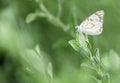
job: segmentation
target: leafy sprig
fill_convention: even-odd
[[[76,35],[76,39],[72,40],[69,41],[69,43],[73,48],[74,50],[80,53],[82,53],[80,54],[84,56],[84,59],[85,57],[88,61],[86,62],[88,63],[84,62],[81,64],[81,67],[85,67],[91,70],[91,69],[95,71],[95,74],[96,72],[99,78],[96,78],[94,75],[94,77],[98,83],[104,83],[105,82],[110,83],[110,76],[108,72],[106,72],[106,71],[103,64],[101,60],[99,49],[100,48],[94,48],[90,42],[89,43],[88,35],[86,34],[76,32],[77,34]]]

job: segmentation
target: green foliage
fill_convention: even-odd
[[[75,50],[79,52],[80,51],[80,47],[79,43],[75,40],[70,40],[69,43]]]
[[[107,80],[106,83],[110,83],[110,78],[109,74],[105,71],[104,66],[102,63],[100,56],[99,49],[97,48],[98,49],[92,48],[93,49],[95,49],[94,52],[91,50],[91,45],[92,46],[89,41],[87,35],[85,35],[81,33],[77,34],[78,37],[76,37],[78,41],[73,40],[69,41],[71,46],[77,51],[78,51],[82,52],[80,50],[82,50],[83,51],[82,54],[82,55],[87,57],[84,57],[88,59],[87,63],[85,62],[84,62],[80,65],[83,67],[87,67],[85,68],[91,69],[95,71],[96,71],[97,74],[99,78],[95,77],[93,78],[96,78],[97,82],[100,81],[102,83],[104,83],[105,80]],[[83,48],[83,50],[81,49]]]
[[[120,16],[119,10],[120,4],[118,0],[111,1],[113,0],[54,0],[11,0],[13,1],[5,0],[1,0],[0,3],[0,83],[117,83],[120,81],[119,76],[120,78],[120,60],[119,53],[120,48],[119,45],[120,39],[119,26],[120,19],[117,18]],[[103,32],[100,36],[96,36],[92,37],[85,34],[76,32],[75,26],[77,26],[87,17],[93,13],[102,9],[105,11],[104,26]]]

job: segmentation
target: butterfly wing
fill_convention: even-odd
[[[98,11],[90,16],[81,23],[79,27],[78,25],[78,32],[82,32],[87,34],[90,35],[98,35],[102,33],[103,27],[102,29],[103,24],[103,20],[104,12],[105,11],[102,10]]]

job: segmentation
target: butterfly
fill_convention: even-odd
[[[98,11],[94,13],[83,21],[78,27],[77,25],[77,31],[80,32],[84,33],[88,35],[98,35],[102,33],[103,29],[103,22],[104,12],[105,11],[102,10]]]

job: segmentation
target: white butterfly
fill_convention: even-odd
[[[82,32],[89,35],[98,35],[102,33],[103,29],[103,22],[104,12],[105,11],[102,10],[98,11],[93,14],[86,19],[78,26],[77,25],[77,30],[78,32]]]

